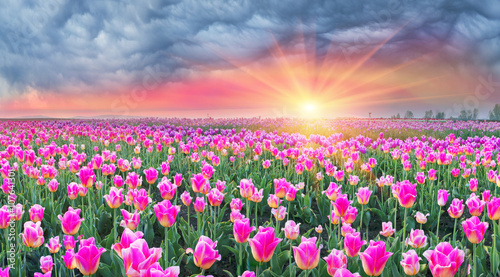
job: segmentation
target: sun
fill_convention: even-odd
[[[315,111],[316,107],[316,105],[314,103],[310,102],[309,102],[305,104],[303,108],[304,111],[307,112],[311,112]]]
[[[312,101],[306,101],[304,104],[304,101],[301,105],[301,117],[304,118],[317,118],[321,116],[320,109],[319,105],[316,102]]]

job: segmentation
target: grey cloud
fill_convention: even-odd
[[[178,80],[208,64],[212,68],[231,66],[214,52],[213,47],[233,57],[255,60],[266,57],[268,49],[273,42],[270,34],[274,35],[281,45],[293,44],[297,31],[302,30],[307,38],[314,35],[318,56],[323,55],[333,39],[334,51],[366,51],[382,41],[401,25],[408,23],[375,57],[402,60],[441,48],[463,64],[475,64],[484,66],[493,72],[499,73],[500,55],[500,11],[494,0],[477,1],[471,0],[411,0],[333,1],[321,0],[271,1],[257,0],[253,1],[191,0],[163,1],[158,0],[142,1],[73,1],[63,0],[31,1],[1,0],[0,19],[0,96],[7,93],[22,93],[28,86],[42,90],[62,91],[74,85],[103,87],[140,82],[147,70],[160,70],[162,79],[166,81]]]

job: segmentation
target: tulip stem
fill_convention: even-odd
[[[409,209],[405,208],[404,216],[403,233],[402,249],[401,251],[403,254],[404,250],[405,244],[406,226],[407,212],[407,210]]]
[[[116,209],[117,211],[116,207],[114,210],[113,208],[113,216],[114,234],[113,241],[116,241],[117,237],[117,227],[118,225],[116,223],[117,216],[116,215]]]
[[[478,266],[476,258],[476,251],[477,245],[475,244],[471,245],[473,246],[473,256],[474,264],[473,273],[473,277],[474,277],[478,276],[476,275],[477,271],[477,266]]]
[[[363,224],[362,226],[363,221],[364,205],[362,205],[361,215],[360,222],[360,233],[361,231],[363,235],[362,234],[363,238],[365,234],[362,232],[363,226]]]
[[[241,267],[243,266],[242,258],[243,254],[243,244],[241,243],[239,243],[239,263],[237,268],[238,272],[238,275],[241,275],[242,273]]]
[[[439,206],[438,218],[437,223],[437,227],[436,236],[438,240],[439,243],[439,228],[440,220],[441,210],[441,206]]]
[[[255,208],[255,226],[258,226],[257,215],[258,210],[258,206],[256,203]]]
[[[289,239],[290,244],[290,248],[289,263],[289,269],[290,277],[292,277],[292,270],[291,272],[292,268],[291,258],[292,256],[292,242],[294,241],[290,240]]]
[[[246,211],[246,217],[249,218],[250,206],[248,198],[246,198],[246,206],[247,204]]]
[[[491,259],[491,272],[496,272],[497,269],[493,267],[497,266],[496,263],[496,231],[495,222],[496,221],[492,220],[493,228],[493,242],[492,247],[490,261]]]
[[[187,206],[187,211],[188,209],[187,213],[187,217],[188,221],[187,220],[188,224],[188,233],[190,230],[190,206]]]
[[[167,236],[168,236],[167,234],[168,230],[165,226],[165,231],[164,229],[165,235],[165,242],[164,240],[165,244],[165,268],[169,267],[168,266],[168,254],[169,250]]]
[[[338,222],[338,229],[337,240],[337,244],[340,245],[341,229],[341,220],[339,217]]]
[[[53,258],[54,265],[55,277],[56,277],[58,276],[57,271],[57,264],[56,255],[54,252],[54,260]]]
[[[458,218],[455,218],[454,228],[453,235],[453,241],[454,245],[452,246],[456,246],[456,229]]]
[[[309,270],[306,270],[305,273],[305,277],[308,277],[309,275]]]

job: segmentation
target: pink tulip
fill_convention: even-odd
[[[76,209],[76,210],[71,207],[69,207],[67,212],[63,215],[65,216],[58,215],[58,217],[61,222],[63,233],[67,235],[73,235],[77,233],[81,225],[81,223],[84,219],[79,216],[81,211],[80,209]]]
[[[423,253],[423,256],[427,259],[429,263],[429,267],[431,272],[434,277],[441,277],[454,276],[457,272],[464,260],[465,255],[464,251],[457,248],[453,249],[450,243],[446,242],[441,242],[436,246],[435,250],[428,250]]]
[[[145,240],[141,238],[134,241],[126,248],[122,249],[122,255],[124,264],[125,272],[127,276],[144,276],[151,266],[155,264],[161,257],[162,252],[161,248],[150,248]]]
[[[424,215],[423,213],[419,212],[417,212],[415,216],[416,217],[416,221],[421,224],[425,224],[427,221],[427,216],[431,215],[428,213]]]
[[[478,183],[477,179],[473,178],[472,177],[469,181],[469,187],[471,192],[476,192],[478,188]]]
[[[500,218],[500,198],[494,197],[492,197],[490,201],[487,204],[487,210],[488,216],[492,221],[499,220]]]
[[[333,208],[335,215],[339,217],[343,217],[346,214],[349,207],[352,202],[348,200],[347,194],[340,194],[335,201],[335,202],[332,201]]]
[[[148,195],[148,193],[145,189],[141,189],[137,191],[135,190],[133,194],[133,201],[132,201],[135,208],[140,211],[144,211],[149,203],[153,201],[152,200]]]
[[[390,222],[383,222],[382,225],[382,231],[379,233],[385,237],[388,237],[393,235],[396,229],[392,228],[392,222],[388,221]]]
[[[337,186],[336,183],[332,182],[331,182],[329,186],[326,190],[321,193],[325,194],[328,198],[329,200],[334,201],[337,199],[338,195],[340,195],[342,186]]]
[[[364,252],[359,253],[360,258],[365,272],[368,276],[377,276],[381,275],[384,269],[385,265],[387,261],[393,253],[389,252],[386,252],[386,247],[385,242],[381,241],[370,241],[370,244]]]
[[[0,229],[7,229],[11,220],[12,215],[10,211],[9,212],[9,207],[6,205],[4,205],[0,210]]]
[[[207,205],[208,205],[205,201],[203,197],[197,197],[194,203],[193,202],[193,206],[196,212],[201,213],[202,213]]]
[[[67,187],[68,196],[70,200],[73,200],[77,198],[79,194],[79,185],[76,183],[75,182],[71,182]]]
[[[342,269],[346,269],[347,265],[347,258],[344,253],[340,250],[334,249],[332,249],[331,253],[326,257],[322,258],[326,261],[327,265],[327,271],[330,276],[335,276],[336,272]]]
[[[421,248],[426,246],[427,244],[427,236],[425,236],[424,231],[419,229],[415,230],[412,229],[410,233],[410,236],[406,239],[405,244],[409,245],[414,248]]]
[[[285,235],[286,238],[290,240],[294,240],[298,238],[300,231],[300,224],[302,223],[296,224],[293,220],[289,220],[285,223],[285,227],[281,229],[284,231]]]
[[[274,209],[278,208],[282,201],[280,198],[273,194],[269,194],[267,202],[270,207]]]
[[[333,277],[359,277],[361,276],[357,273],[351,273],[348,269],[344,268],[340,268],[342,269],[338,269]]]
[[[240,198],[235,198],[231,200],[230,205],[231,211],[241,211],[242,208],[244,204],[242,202]]]
[[[436,170],[434,169],[429,169],[428,174],[429,180],[436,180],[437,174]]]
[[[103,248],[97,248],[94,243],[90,243],[83,246],[81,244],[78,252],[75,256],[76,262],[77,267],[81,273],[85,276],[91,275],[96,273],[99,265],[100,259],[101,254],[107,250]]]
[[[144,173],[146,177],[146,182],[147,180],[148,184],[152,184],[155,183],[158,177],[158,172],[155,168],[151,167],[148,169],[146,169],[142,172]]]
[[[349,205],[345,214],[342,218],[342,222],[344,223],[352,224],[355,220],[358,212],[357,208],[350,206]]]
[[[76,244],[75,238],[72,236],[65,235],[64,239],[63,240],[63,244],[66,250],[70,249],[74,249]]]
[[[482,200],[486,203],[488,203],[490,200],[491,196],[491,192],[490,190],[486,190],[482,192]]]
[[[59,242],[59,237],[57,236],[53,238],[51,238],[49,239],[49,243],[44,245],[49,249],[49,252],[53,254],[58,252],[60,249],[62,245]]]
[[[158,190],[159,189],[161,196],[164,200],[169,200],[173,199],[176,193],[177,187],[176,185],[171,183],[169,180],[164,180],[166,181],[161,181],[157,186]]]
[[[129,248],[131,244],[137,240],[142,238],[144,234],[140,231],[134,232],[131,230],[127,228],[126,227],[121,236],[120,242],[112,245],[111,249],[116,251],[116,252],[120,258],[123,258],[122,254],[122,250],[125,249]]]
[[[123,178],[119,175],[115,175],[114,177],[113,175],[113,182],[114,186],[118,187],[118,188],[123,186],[124,182]]]
[[[226,188],[226,183],[225,181],[217,180],[216,183],[216,188],[221,192],[223,192]]]
[[[87,188],[91,188],[96,180],[96,177],[94,172],[93,169],[90,168],[86,166],[85,166],[81,168],[79,174],[78,173],[81,183],[81,184]]]
[[[467,198],[466,205],[468,206],[469,212],[472,216],[480,216],[484,210],[485,202],[479,199],[480,198],[474,194],[476,193],[472,193],[468,199]]]
[[[0,268],[0,277],[9,277],[9,275],[10,267],[5,267],[7,268]]]
[[[43,220],[44,212],[45,208],[37,204],[36,204],[32,206],[29,211],[29,217],[31,221],[35,222],[35,223]]]
[[[138,227],[140,220],[140,214],[136,209],[133,214],[129,213],[127,210],[123,209],[121,209],[121,211],[123,219],[120,223],[121,228],[122,227],[129,228],[130,230],[134,230]]]
[[[230,221],[233,223],[238,220],[245,218],[245,216],[244,215],[239,212],[241,211],[232,211],[230,214]]]
[[[279,198],[284,198],[291,184],[288,182],[287,182],[285,178],[280,178],[282,179],[274,179],[275,195],[276,196]]]
[[[265,228],[261,226],[257,234],[253,238],[248,240],[251,248],[254,259],[258,262],[266,262],[270,261],[278,244],[283,240],[279,238],[275,238],[275,230],[271,227],[267,227]]]
[[[295,200],[296,195],[298,191],[298,188],[292,185],[290,185],[285,195],[285,199],[290,202],[294,200]]]
[[[123,201],[123,195],[122,193],[123,189],[118,189],[115,187],[111,187],[110,191],[108,195],[104,195],[103,197],[110,208],[114,209],[118,208],[122,205]]]
[[[447,202],[449,195],[447,190],[442,190],[442,189],[438,191],[438,197],[437,202],[439,206],[445,206]]]
[[[58,188],[59,183],[58,182],[56,179],[52,179],[51,182],[50,180],[47,186],[50,192],[56,192]]]
[[[254,226],[250,227],[250,220],[247,218],[245,218],[240,220],[236,220],[233,225],[233,234],[236,242],[239,243],[246,243],[251,233],[252,232],[256,229]]]
[[[224,194],[217,189],[218,188],[214,188],[210,190],[210,191],[207,195],[208,200],[211,206],[217,207],[220,206],[224,198]]]
[[[42,256],[40,259],[40,269],[41,269],[43,273],[48,273],[46,272],[52,271],[54,263],[53,262],[52,256],[48,255],[50,256]]]
[[[22,235],[23,244],[28,247],[32,248],[36,248],[42,245],[44,241],[43,231],[41,227],[40,228],[41,222],[39,222],[35,223],[31,221],[28,221],[24,223],[24,231]]]
[[[64,263],[67,268],[71,270],[76,268],[77,266],[76,257],[75,259],[76,254],[75,254],[73,249],[68,249],[62,257]]]
[[[127,176],[125,182],[129,187],[131,189],[136,189],[137,187],[142,185],[142,177],[138,177],[140,176],[135,172],[129,172]]]
[[[357,231],[355,229],[351,227],[351,224],[347,223],[343,223],[341,229],[341,234],[344,238],[346,235],[347,234],[351,234]]]
[[[34,277],[51,277],[52,271],[48,271],[48,272],[41,274],[43,273],[36,272],[34,275]]]
[[[317,238],[313,237],[308,239],[302,236],[301,241],[298,247],[293,247],[293,252],[296,264],[300,269],[305,270],[309,270],[317,267],[320,259],[320,253],[323,246],[321,244],[318,250],[316,246],[316,242]]]
[[[416,184],[412,184],[408,181],[407,180],[392,186],[393,192],[393,193],[398,200],[401,206],[405,208],[411,208],[413,205],[416,199],[417,193],[416,188]]]
[[[452,200],[452,203],[448,209],[448,214],[449,212],[450,217],[455,218],[460,218],[462,215],[464,211],[464,208],[463,201],[461,198],[460,200],[455,198],[455,199]]]
[[[175,222],[177,215],[180,210],[180,206],[173,206],[169,200],[163,200],[163,201],[159,203],[154,206],[154,211],[157,218],[160,224],[164,227],[171,227]]]
[[[180,267],[178,266],[173,266],[169,267],[164,270],[163,270],[159,264],[160,263],[155,263],[148,268],[144,274],[144,270],[141,274],[141,276],[146,277],[178,277],[180,273]]]
[[[210,268],[215,262],[221,260],[221,256],[217,250],[215,250],[217,245],[217,241],[213,242],[210,238],[202,235],[199,239],[194,251],[190,248],[186,249],[186,253],[192,253],[194,257],[194,262],[196,266],[206,270]]]
[[[237,277],[255,277],[255,273],[250,271],[246,271],[240,276]]]
[[[355,175],[349,175],[348,181],[351,186],[356,186],[359,182],[359,177]]]
[[[359,204],[364,205],[368,204],[370,196],[371,196],[372,192],[373,191],[370,191],[368,187],[360,187],[358,190],[358,192],[356,194],[358,201]]]
[[[168,175],[170,171],[170,167],[168,162],[163,162],[161,165],[161,172],[163,176],[164,174],[164,176]]]
[[[23,205],[19,203],[12,207],[12,211],[11,215],[15,221],[19,221],[21,220],[24,213],[23,206]],[[12,196],[15,196],[13,195],[9,195],[9,201],[12,200],[14,200],[11,202],[15,202],[15,199],[11,199]]]
[[[203,174],[193,174],[193,176],[191,179],[191,183],[194,194],[195,193],[203,192],[203,191],[207,189],[205,188],[208,182],[209,181],[205,178],[204,178]]]
[[[487,222],[481,222],[479,218],[476,216],[472,216],[472,217],[462,222],[463,229],[467,237],[470,242],[475,244],[480,243],[483,239],[486,231],[489,225]]]
[[[346,234],[344,241],[344,249],[348,257],[354,257],[358,256],[358,254],[362,246],[366,244],[366,240],[361,240],[361,237],[359,232],[355,232],[355,233]]]
[[[183,178],[182,174],[178,173],[177,172],[173,179],[174,180],[174,184],[178,187],[181,186]]]
[[[244,198],[248,198],[252,197],[256,190],[254,184],[253,184],[251,179],[242,179],[240,182],[239,189],[240,187],[240,195]]]
[[[425,176],[424,172],[417,172],[416,178],[415,178],[418,184],[423,184],[425,181]]]
[[[407,252],[402,254],[403,258],[400,263],[406,275],[413,276],[419,273],[420,269],[420,265],[419,260],[422,260],[421,259],[415,251],[416,250],[410,250]]]
[[[277,221],[281,221],[284,220],[287,214],[287,210],[286,207],[280,205],[278,209],[271,209],[271,212],[274,216]]]
[[[185,206],[190,206],[190,205],[192,201],[192,197],[190,195],[188,191],[184,191],[181,195],[181,200]]]

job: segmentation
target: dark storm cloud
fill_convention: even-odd
[[[320,57],[334,40],[333,50],[347,57],[368,50],[388,37],[399,27],[408,23],[375,57],[403,60],[441,49],[455,67],[471,65],[483,67],[488,71],[500,73],[500,9],[495,0],[476,1],[472,0],[413,0],[329,1],[325,0],[263,1],[182,0],[172,1],[71,1],[59,0],[37,1],[0,0],[0,96],[15,93],[22,93],[29,88],[64,92],[76,88],[108,88],[140,81],[146,72],[153,72],[164,81],[182,80],[195,71],[210,68],[222,68],[230,66],[216,54],[221,50],[227,56],[252,60],[266,57],[268,48],[273,44],[272,34],[280,44],[293,46],[297,31],[303,31],[306,38],[313,37]]]

